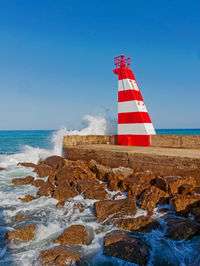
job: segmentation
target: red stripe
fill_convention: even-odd
[[[126,113],[119,113],[118,116],[118,124],[122,124],[135,123],[151,123],[151,120],[148,113],[146,112],[130,112]]]
[[[121,67],[117,69],[115,69],[113,70],[114,74],[117,74],[118,76],[118,80],[125,79],[131,79],[135,80],[134,74],[133,74],[132,70],[128,68]]]
[[[132,90],[125,90],[123,91],[119,91],[118,94],[118,102],[121,102],[134,100],[143,101],[142,95],[141,95],[140,91]]]
[[[135,146],[150,146],[150,135],[119,135],[117,136],[118,140],[118,145]]]

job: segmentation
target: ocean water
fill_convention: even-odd
[[[80,195],[72,199],[66,203],[63,209],[59,210],[56,209],[56,200],[49,197],[42,197],[28,203],[23,203],[18,199],[28,194],[35,196],[38,189],[30,185],[22,186],[16,186],[12,185],[11,180],[18,177],[24,177],[28,175],[37,176],[33,173],[31,168],[26,168],[16,165],[20,162],[31,162],[36,163],[39,159],[56,154],[61,156],[62,142],[63,135],[70,134],[104,134],[113,133],[116,129],[112,124],[101,117],[95,117],[87,116],[85,119],[87,123],[86,127],[81,130],[70,131],[64,128],[57,131],[0,131],[0,167],[5,167],[6,169],[0,172],[0,265],[17,265],[21,266],[38,265],[37,257],[40,251],[54,246],[53,240],[65,230],[69,226],[73,224],[80,224],[87,225],[92,230],[95,237],[91,244],[88,246],[81,245],[79,248],[88,265],[95,266],[111,265],[109,266],[122,265],[127,266],[136,264],[125,262],[119,259],[109,258],[103,255],[103,238],[106,233],[114,229],[112,226],[104,226],[96,222],[93,210],[93,206],[94,200],[86,200]],[[153,215],[161,222],[161,228],[145,234],[140,234],[136,236],[149,244],[151,255],[148,265],[200,265],[200,239],[197,237],[189,241],[175,241],[164,237],[166,226],[162,215],[156,208]],[[35,238],[28,242],[18,242],[12,241],[8,243],[5,239],[6,232],[18,229],[31,223],[36,224],[37,228]],[[160,130],[158,134],[171,134],[171,132],[183,134],[183,132],[200,134],[200,130],[166,130],[168,131]],[[77,212],[73,213],[73,203],[83,202],[86,206],[86,210],[81,213]],[[16,223],[16,216],[20,214],[25,215],[27,218]],[[137,216],[145,214],[143,210],[138,210]],[[169,210],[173,215],[172,210]],[[114,194],[118,192],[111,192]]]

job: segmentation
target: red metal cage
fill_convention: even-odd
[[[122,56],[115,57],[114,60],[114,66],[115,64],[116,68],[125,67],[129,68],[129,67],[131,63],[131,59],[130,57],[126,58],[125,59],[125,55],[120,55]]]

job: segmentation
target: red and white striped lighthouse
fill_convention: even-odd
[[[145,105],[132,70],[129,68],[130,64],[130,58],[126,59],[124,55],[120,55],[114,59],[114,63],[116,67],[113,73],[118,75],[118,145],[141,146],[150,146],[150,135],[156,134],[150,118]]]

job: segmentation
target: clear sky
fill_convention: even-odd
[[[132,61],[131,65],[153,123],[156,128],[200,128],[200,0],[162,0],[156,1],[140,0],[16,0],[0,0],[0,129],[56,129],[63,125],[72,128],[81,126],[81,118],[86,114],[96,115],[104,109],[112,117],[117,117],[117,77],[113,73],[113,57],[123,54],[131,57]]]

